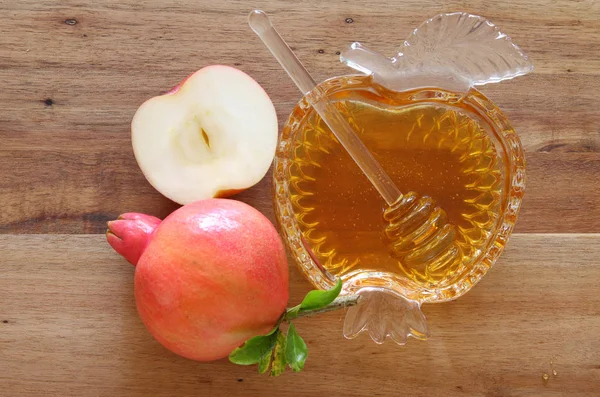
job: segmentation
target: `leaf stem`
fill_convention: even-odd
[[[356,305],[360,302],[360,295],[355,294],[351,295],[345,295],[337,298],[329,304],[321,308],[312,310],[292,310],[288,309],[284,315],[282,320],[288,322],[293,319],[301,317],[310,316],[340,309]]]

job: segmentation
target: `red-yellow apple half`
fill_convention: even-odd
[[[135,157],[143,173],[152,186],[165,196],[181,205],[203,199],[227,196],[251,187],[262,179],[271,165],[275,152],[278,135],[278,124],[275,109],[268,95],[256,81],[240,70],[222,65],[213,65],[202,69],[191,75],[169,93],[148,100],[139,107],[132,121],[132,141]]]

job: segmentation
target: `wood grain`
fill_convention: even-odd
[[[598,396],[600,385],[600,297],[598,293],[600,233],[600,113],[597,108],[600,79],[600,2],[596,0],[530,0],[501,2],[449,0],[301,1],[267,0],[250,5],[246,1],[170,0],[63,0],[0,0],[0,269],[0,396],[259,396],[474,396],[479,397]],[[188,361],[168,352],[152,339],[137,317],[132,290],[134,269],[110,250],[102,235],[107,221],[126,211],[144,212],[163,217],[178,207],[151,188],[137,167],[131,148],[129,125],[136,108],[146,99],[165,92],[200,67],[217,63],[232,65],[250,74],[265,88],[276,106],[280,127],[301,95],[246,24],[246,14],[256,5],[265,10],[317,80],[348,73],[336,53],[355,40],[390,55],[415,26],[437,13],[462,10],[488,17],[529,54],[536,68],[534,74],[481,89],[504,111],[521,137],[527,156],[527,190],[516,232],[553,234],[515,234],[497,265],[470,293],[455,302],[424,306],[433,335],[429,342],[411,340],[407,346],[376,345],[363,336],[349,342],[341,336],[343,312],[299,320],[297,326],[309,345],[310,355],[304,372],[274,379],[257,375],[254,368],[234,366],[225,360],[207,364]],[[257,185],[236,197],[253,205],[273,220],[270,174]],[[291,264],[291,303],[297,303],[310,287]]]
[[[210,2],[193,0],[105,1],[0,0],[0,104],[0,203],[0,233],[101,233],[106,221],[125,211],[141,211],[163,217],[177,207],[150,188],[135,163],[130,145],[129,123],[137,107],[145,100],[168,90],[189,74],[206,65],[221,63],[236,66],[257,79],[273,99],[282,125],[300,95],[257,38],[252,35],[244,20],[250,7],[245,1]],[[304,1],[300,3],[270,0],[260,4],[270,13],[281,32],[318,80],[350,72],[338,62],[337,52],[356,39],[389,54],[419,23],[441,11],[463,10],[487,16],[512,37],[531,57],[536,67],[535,74],[482,89],[504,111],[521,136],[528,155],[528,188],[517,230],[521,232],[600,232],[600,114],[597,110],[597,93],[600,89],[600,3],[593,0],[548,2],[541,0],[497,2],[479,1],[374,1],[364,5],[351,1]],[[272,210],[268,190],[269,180],[238,197],[271,216]]]
[[[0,235],[2,274],[0,281],[0,396],[137,396],[258,395],[363,396],[367,395],[454,396],[597,396],[600,383],[600,351],[597,343],[600,326],[600,296],[596,285],[600,275],[597,259],[600,255],[600,235],[526,235],[515,235],[497,265],[471,292],[454,302],[424,306],[433,335],[427,342],[412,340],[402,348],[388,342],[378,347],[365,336],[346,341],[341,334],[343,312],[336,312],[299,320],[297,326],[307,342],[310,351],[305,371],[272,378],[257,375],[255,367],[239,367],[224,361],[205,364],[183,359],[169,352],[152,339],[137,316],[133,296],[133,267],[111,251],[101,235]],[[291,273],[291,303],[297,303],[310,287],[293,267]],[[547,383],[541,378],[545,372],[551,376]]]

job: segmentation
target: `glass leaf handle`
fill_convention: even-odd
[[[528,57],[508,36],[500,31],[498,27],[483,17],[460,12],[437,15],[423,23],[404,41],[395,57],[388,58],[357,43],[351,44],[340,56],[341,61],[351,68],[367,74],[371,74],[378,83],[393,90],[401,91],[417,88],[434,86],[456,92],[467,92],[470,87],[511,79],[529,73],[534,69]]]
[[[349,308],[345,318],[344,327],[344,336],[349,339],[355,338],[362,332],[367,332],[373,341],[379,344],[383,343],[388,337],[400,345],[405,345],[409,337],[424,340],[428,338],[430,333],[425,317],[420,308],[420,302],[411,300],[384,288],[364,288],[357,292],[361,297],[360,304]]]

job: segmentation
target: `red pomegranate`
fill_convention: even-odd
[[[162,221],[152,216],[134,213],[127,213],[108,223],[107,240],[114,249],[136,267],[134,292],[138,311],[143,322],[153,336],[168,349],[182,356],[199,361],[210,361],[228,356],[231,351],[253,336],[267,333],[275,324],[285,309],[288,301],[288,267],[284,247],[276,230],[270,221],[256,209],[239,201],[224,199],[208,199],[189,204],[177,210]]]

